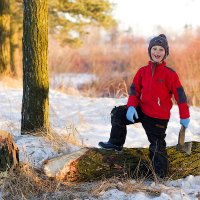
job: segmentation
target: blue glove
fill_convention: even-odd
[[[130,121],[134,123],[135,121],[134,120],[134,116],[137,120],[138,118],[138,114],[136,110],[133,106],[130,106],[127,111],[126,116],[126,118]]]
[[[188,127],[190,120],[190,118],[185,118],[187,119],[180,119],[180,124],[183,125],[186,129]]]

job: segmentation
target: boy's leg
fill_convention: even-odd
[[[149,155],[153,165],[155,172],[159,177],[163,178],[167,175],[168,169],[169,164],[168,159],[166,148],[166,144],[165,139],[166,135],[165,132],[167,127],[168,121],[168,120],[159,119],[153,118],[146,116],[144,116],[142,120],[142,124],[144,128],[147,135],[148,139],[150,143],[149,150]]]
[[[131,122],[126,119],[127,107],[125,106],[120,106],[112,109],[111,114],[111,124],[112,126],[110,134],[109,142],[118,146],[123,146],[125,142],[127,131],[126,125],[133,123]]]
[[[133,124],[133,123],[126,119],[127,108],[126,105],[124,105],[122,106],[116,107],[112,109],[111,114],[111,124],[112,126],[109,141],[107,142],[99,142],[99,146],[106,149],[114,149],[119,151],[123,149],[122,148],[125,142],[127,132],[126,125]],[[138,119],[134,121],[139,123],[139,119]],[[140,117],[139,113],[138,114]]]

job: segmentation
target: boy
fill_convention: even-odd
[[[170,116],[170,111],[172,107],[172,96],[173,94],[179,108],[180,124],[187,128],[190,121],[190,115],[187,103],[187,98],[178,76],[176,72],[167,66],[165,60],[169,53],[169,48],[167,38],[163,33],[158,36],[153,38],[149,43],[148,52],[150,60],[146,66],[140,68],[134,78],[130,89],[130,93],[127,104],[128,105],[116,107],[111,111],[111,123],[112,125],[109,142],[99,142],[100,147],[108,150],[113,149],[119,151],[121,151],[125,142],[127,132],[126,125],[141,122],[150,143],[149,150],[149,155],[157,175],[162,178],[167,175],[168,167],[168,163],[165,138],[167,134],[165,134]]]

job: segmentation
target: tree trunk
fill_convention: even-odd
[[[19,47],[21,46],[19,43],[19,35],[21,35],[21,31],[19,29],[19,24],[21,24],[22,23],[19,16],[19,8],[17,8],[16,4],[16,0],[10,0],[10,9],[11,15],[10,32],[10,63],[11,73],[13,77],[17,77],[18,74],[17,73],[20,67],[20,59],[21,59],[20,55],[20,51]],[[21,44],[21,39],[20,42]],[[16,15],[18,14],[18,16]]]
[[[48,98],[49,90],[48,68],[47,61],[48,37],[48,15],[47,0],[38,1],[23,0],[24,9],[23,30],[23,90],[22,111],[22,115],[21,130],[23,134],[34,132],[42,131],[46,133],[49,129],[49,96]]]
[[[141,178],[148,177],[147,174],[149,175],[153,174],[153,168],[151,167],[151,163],[148,158],[148,148],[124,148],[123,152],[107,151],[102,149],[92,148],[87,149],[83,149],[77,152],[51,159],[44,162],[44,170],[47,176],[56,178],[61,180],[68,181],[88,181],[112,177],[112,176],[119,177],[126,177]],[[184,153],[176,151],[176,147],[169,147],[167,148],[169,159],[170,164],[168,177],[171,179],[177,179],[182,178],[189,175],[200,175],[200,142],[193,142],[192,152],[191,155],[187,155]]]
[[[10,73],[10,9],[9,4],[10,6],[9,0],[1,0],[0,3],[0,75],[6,75]]]
[[[11,134],[10,134],[5,131],[0,130],[0,171],[5,171],[11,168],[13,168],[17,166],[19,162],[19,152],[18,148],[14,142],[12,137]]]
[[[22,71],[22,34],[23,28],[22,30],[23,12],[23,8],[22,4],[24,3],[14,0],[10,0],[10,8],[11,16],[10,35],[10,56],[11,62],[10,60],[11,70],[11,75],[14,77],[21,75]]]

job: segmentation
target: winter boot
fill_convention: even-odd
[[[109,142],[99,142],[98,145],[102,148],[106,150],[113,150],[118,151],[122,151],[123,147],[124,146],[118,146],[113,144]]]

